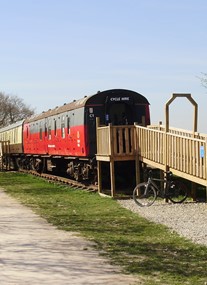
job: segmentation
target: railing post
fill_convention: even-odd
[[[99,153],[99,140],[98,129],[100,125],[100,118],[98,117],[96,117],[96,141],[97,153]]]
[[[166,127],[164,139],[165,140],[164,143],[164,159],[165,171],[168,171],[169,169],[168,162],[167,164],[168,160],[168,144],[167,140],[168,134],[167,129]]]
[[[113,136],[112,129],[112,125],[110,122],[108,126],[109,130],[109,155],[112,156],[113,156],[114,152],[113,149],[114,151],[113,144]]]
[[[133,137],[134,141],[133,143],[134,145],[135,159],[135,163],[136,179],[136,184],[140,183],[140,166],[139,155],[139,151],[138,153],[139,147],[138,142],[139,142],[138,138],[138,134],[137,130],[136,125],[138,125],[138,123],[134,123],[134,139]]]
[[[101,161],[98,160],[97,163],[97,169],[98,183],[98,193],[101,193],[102,191],[102,178],[101,165]]]
[[[102,191],[102,182],[101,167],[101,161],[97,160],[97,170],[98,186],[98,192],[101,193]],[[100,118],[98,117],[96,117],[96,134],[97,148],[97,152],[99,151],[98,146],[99,148],[99,144],[98,142],[99,138],[98,133],[98,128],[100,125]]]
[[[98,117],[96,117],[96,127],[97,129],[100,125],[100,118]]]
[[[114,161],[112,157],[110,160],[110,170],[111,186],[111,196],[114,197],[115,197],[115,176],[114,169],[115,171],[114,166]]]
[[[115,197],[115,176],[114,169],[115,171],[114,166],[114,145],[112,145],[116,142],[115,141],[113,137],[113,128],[111,122],[109,125],[109,141],[110,145],[109,147],[110,163],[110,172],[111,188],[111,196],[114,197]]]

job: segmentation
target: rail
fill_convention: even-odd
[[[177,135],[185,136],[186,137],[190,137],[194,138],[203,139],[207,138],[207,134],[200,133],[198,132],[194,132],[182,129],[170,127],[169,129],[169,133]],[[163,131],[165,132],[165,125],[160,124],[158,125],[152,125],[146,126],[151,129]]]

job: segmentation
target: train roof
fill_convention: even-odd
[[[23,125],[24,120],[19,120],[21,121],[18,121],[10,125],[6,126],[2,128],[0,128],[0,133],[3,132],[8,131],[8,130],[16,128]]]
[[[63,105],[59,107],[57,106],[56,108],[45,111],[40,114],[35,115],[32,117],[25,120],[26,123],[32,122],[52,116],[53,116],[72,110],[80,108],[85,106],[89,106],[95,104],[101,105],[106,103],[107,97],[120,96],[128,96],[133,99],[134,104],[145,104],[149,105],[149,103],[147,99],[142,95],[134,91],[123,89],[112,89],[110,90],[102,91],[98,91],[95,95],[86,96],[83,98],[78,100],[74,100],[74,101]]]

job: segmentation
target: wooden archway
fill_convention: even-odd
[[[169,99],[165,106],[165,115],[166,125],[165,123],[166,132],[170,131],[169,130],[169,105],[178,97],[184,97],[188,99],[194,107],[194,116],[193,131],[194,133],[197,132],[198,113],[198,105],[195,101],[191,96],[191,94],[179,93],[173,93],[171,99]]]

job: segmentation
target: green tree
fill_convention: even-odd
[[[0,92],[0,127],[3,127],[16,122],[25,118],[29,117],[34,114],[34,110],[32,109],[24,103],[22,98],[20,98],[17,96],[9,95],[2,92]]]

